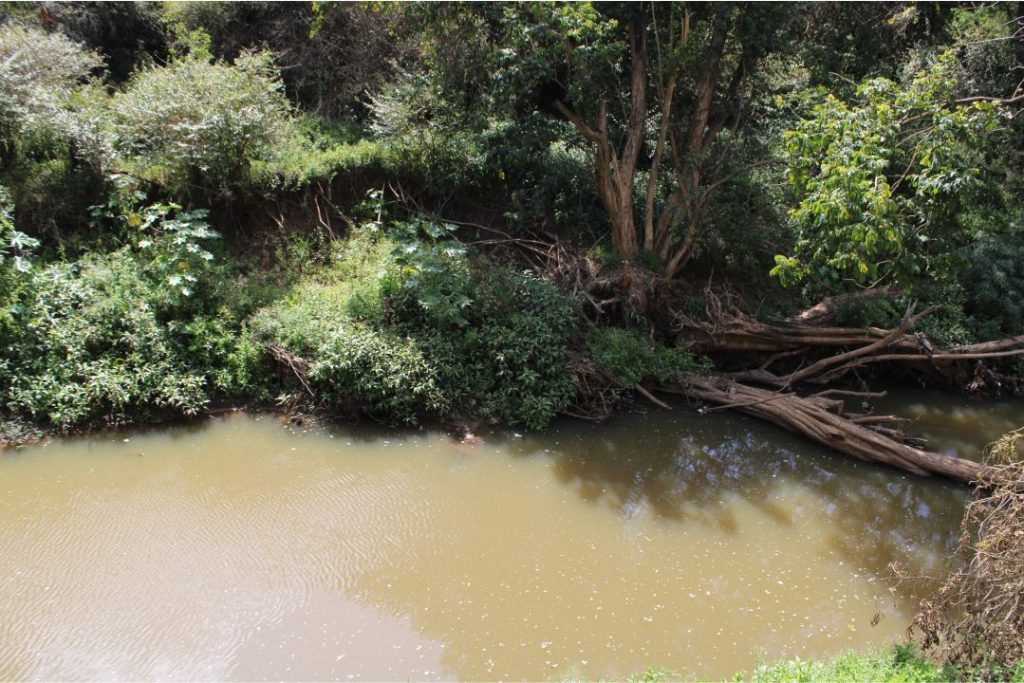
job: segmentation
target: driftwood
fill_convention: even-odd
[[[677,316],[677,331],[687,339],[687,347],[703,353],[753,352],[780,353],[792,352],[799,353],[815,348],[836,348],[867,345],[886,338],[890,347],[917,351],[922,349],[922,339],[916,335],[904,334],[911,325],[930,311],[926,311],[904,322],[909,324],[900,329],[901,334],[893,336],[893,330],[874,327],[822,327],[815,322],[812,313],[818,310],[817,305],[792,319],[769,323],[754,318],[719,297],[709,290],[705,290],[707,320],[695,320],[686,316]]]
[[[793,319],[768,323],[754,318],[709,291],[705,292],[707,320],[697,321],[685,316],[676,317],[681,346],[710,355],[731,358],[734,369],[739,359],[748,365],[708,377],[695,377],[682,384],[663,389],[714,405],[710,410],[736,410],[766,420],[858,459],[886,464],[919,475],[940,475],[965,484],[978,479],[980,464],[923,450],[926,443],[903,433],[900,417],[845,412],[841,397],[878,397],[878,393],[828,389],[807,397],[794,393],[797,387],[829,385],[864,366],[883,363],[901,363],[949,375],[954,363],[1024,356],[1024,336],[942,349],[925,335],[912,332],[915,324],[934,309],[917,312],[911,302],[899,324],[890,329],[819,326],[808,321],[827,320],[841,301],[831,300],[812,308]]]
[[[964,671],[971,671],[983,681],[1010,678],[1015,663],[1024,659],[1024,503],[1024,462],[1021,449],[1022,433],[1018,430],[1006,435],[995,444],[986,456],[977,491],[978,497],[967,506],[957,555],[962,562],[956,564],[942,587],[921,603],[921,610],[907,631],[923,649]],[[904,573],[894,566],[901,579]]]
[[[820,393],[806,398],[790,392],[775,392],[738,383],[726,377],[694,377],[684,384],[662,389],[766,420],[836,450],[864,461],[886,464],[917,475],[940,475],[965,484],[978,479],[981,466],[976,462],[926,451],[911,444],[920,442],[907,440],[900,430],[871,423],[897,420],[892,416],[873,416],[868,420],[843,413],[843,402]]]
[[[889,298],[897,295],[900,291],[895,288],[875,288],[827,297],[818,303],[796,315],[791,320],[796,323],[819,325],[830,322],[845,308],[853,304],[869,299]]]
[[[943,349],[924,335],[912,332],[915,323],[933,311],[934,307],[915,314],[915,305],[911,302],[898,326],[888,330],[870,327],[863,328],[821,327],[795,321],[787,321],[771,324],[757,320],[732,306],[723,306],[720,298],[706,291],[708,320],[699,322],[683,316],[678,317],[678,330],[687,340],[686,347],[707,354],[737,353],[752,354],[770,354],[756,367],[741,369],[728,374],[733,380],[777,388],[785,388],[804,383],[825,385],[838,380],[853,370],[870,364],[898,362],[903,363],[925,363],[938,368],[952,362],[995,359],[1024,355],[1024,336],[1015,337]],[[805,359],[813,351],[826,349],[839,351],[787,372],[772,371],[771,366],[798,356]]]

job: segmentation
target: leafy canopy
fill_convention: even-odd
[[[947,52],[928,70],[917,75],[905,89],[885,77],[868,80],[858,87],[855,100],[849,104],[829,95],[785,137],[789,168],[788,181],[797,201],[789,216],[797,238],[792,255],[778,255],[772,273],[787,285],[809,280],[835,289],[848,282],[863,286],[886,281],[909,288],[918,277],[940,274],[954,264],[955,250],[968,238],[959,212],[982,195],[986,157],[1001,119],[997,104],[983,100],[961,105],[955,100],[955,59]]]

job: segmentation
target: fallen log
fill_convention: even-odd
[[[915,304],[911,302],[898,326],[888,330],[876,328],[820,328],[797,323],[769,324],[756,320],[732,307],[723,307],[719,299],[708,293],[708,321],[696,322],[683,316],[678,317],[679,331],[689,339],[683,347],[713,354],[725,352],[764,352],[773,354],[757,366],[734,371],[729,375],[735,381],[783,389],[802,384],[826,385],[839,379],[855,369],[878,363],[925,363],[938,370],[948,363],[975,360],[991,360],[1024,355],[1024,335],[969,345],[941,348],[924,335],[911,333],[915,324],[935,308],[914,314]],[[838,351],[789,372],[778,372],[768,369],[780,361],[807,354],[814,348],[832,347]]]
[[[907,442],[900,431],[861,424],[843,416],[841,402],[817,396],[805,397],[789,392],[772,391],[743,384],[724,376],[692,377],[682,384],[660,388],[665,391],[682,395],[719,406],[724,406],[770,422],[838,451],[864,461],[884,464],[918,475],[936,475],[967,484],[977,480],[981,467],[979,463],[956,457],[946,456],[918,448]]]

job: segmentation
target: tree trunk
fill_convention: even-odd
[[[842,402],[826,399],[822,395],[806,397],[747,386],[721,376],[691,379],[688,383],[667,390],[761,418],[833,449],[861,460],[889,465],[917,475],[938,475],[966,484],[977,480],[981,467],[980,463],[955,457],[946,456],[909,446],[898,431],[874,429],[842,415]]]

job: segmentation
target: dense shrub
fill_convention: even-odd
[[[125,217],[132,231],[124,236],[130,244],[112,253],[90,255],[72,263],[38,264],[14,277],[5,292],[0,340],[0,363],[4,372],[0,395],[7,417],[22,417],[63,429],[88,424],[135,419],[158,411],[189,415],[198,412],[214,393],[252,395],[258,391],[257,374],[262,352],[240,325],[243,313],[214,285],[225,274],[215,271],[207,244],[215,236],[199,213],[178,211],[176,207],[158,206]]]
[[[49,33],[30,26],[10,22],[0,25],[0,176],[11,192],[18,206],[17,221],[22,229],[57,235],[62,231],[82,224],[86,208],[102,190],[101,168],[106,142],[102,124],[105,93],[89,80],[102,69],[102,58],[58,33]]]
[[[233,64],[205,62],[194,58],[179,59],[164,67],[151,68],[136,75],[124,92],[116,95],[111,103],[114,152],[135,174],[163,185],[174,196],[192,196],[197,188],[212,196],[228,195],[249,189],[252,162],[272,158],[280,140],[288,137],[292,123],[289,104],[283,94],[277,71],[267,53],[244,53]]]
[[[372,411],[403,421],[413,421],[424,415],[476,415],[536,427],[546,424],[573,395],[565,351],[575,323],[575,307],[548,282],[466,256],[456,244],[444,238],[447,231],[434,224],[413,223],[392,234],[393,240],[361,238],[348,245],[333,268],[299,287],[290,297],[258,313],[253,324],[261,338],[303,359],[314,393],[329,406],[341,408],[364,405]]]
[[[439,294],[431,282],[418,282],[406,291],[404,298],[396,291],[391,323],[417,340],[417,344],[436,365],[441,382],[458,411],[536,428],[544,426],[572,398],[573,388],[568,371],[566,348],[575,321],[573,306],[548,282],[477,260],[455,277],[454,287]]]
[[[416,172],[434,191],[448,192],[481,186],[484,155],[481,124],[472,111],[467,111],[445,98],[428,74],[402,73],[371,98],[372,119],[370,129],[376,139],[389,144],[401,165]]]
[[[704,363],[681,349],[667,347],[648,338],[636,331],[616,328],[595,328],[590,335],[587,348],[588,354],[609,376],[624,387],[632,387],[650,379],[663,384],[678,381],[682,375],[699,372],[705,369]]]
[[[404,11],[399,7],[365,3],[246,2],[242,3],[207,2],[166,3],[163,16],[174,32],[205,32],[209,38],[209,48],[217,59],[232,60],[246,50],[265,47],[281,57],[291,68],[284,72],[283,79],[289,97],[305,109],[333,120],[363,112],[362,101],[367,91],[375,90],[393,71],[396,63],[402,63],[415,46],[401,26]]]
[[[442,412],[446,399],[437,385],[433,369],[410,341],[394,335],[380,334],[370,325],[354,317],[350,311],[361,302],[376,303],[379,295],[377,276],[387,252],[387,245],[359,241],[341,252],[335,265],[301,283],[286,297],[256,313],[252,321],[253,329],[261,342],[278,346],[308,362],[308,379],[321,405],[330,409],[351,411],[365,409],[386,418],[409,422],[426,412]]]
[[[481,135],[483,153],[482,180],[491,183],[508,197],[505,219],[511,227],[528,227],[553,224],[562,234],[592,242],[609,231],[608,214],[601,204],[594,186],[592,164],[587,152],[564,141],[567,124],[536,113],[520,121],[504,120],[492,122]]]
[[[0,184],[0,302],[8,295],[9,291],[15,284],[16,278],[21,274],[28,272],[30,265],[26,257],[28,251],[38,246],[38,241],[17,230],[13,221],[13,207],[6,189]]]
[[[965,306],[971,325],[979,338],[984,339],[1024,333],[1024,217],[1016,216],[1004,230],[981,235],[970,247],[967,259],[971,264],[964,277],[964,282],[969,284]]]
[[[167,40],[162,19],[163,9],[159,3],[139,2],[56,2],[47,4],[45,10],[48,21],[64,34],[103,55],[107,64],[109,78],[118,83],[125,81],[135,69],[154,62],[165,62],[167,55]]]
[[[59,33],[48,33],[37,28],[14,23],[0,24],[0,131],[9,144],[15,135],[45,135],[55,131],[73,138],[86,136],[75,119],[74,99],[79,88],[92,75],[103,66],[102,58]]]
[[[159,320],[151,303],[156,293],[150,283],[140,277],[136,263],[126,252],[112,256],[91,258],[77,264],[58,264],[35,271],[21,293],[18,324],[3,353],[10,385],[4,387],[8,409],[64,428],[99,419],[121,419],[129,412],[161,407],[186,414],[196,413],[205,401],[205,378],[201,372],[195,372],[177,352],[169,328]]]
[[[355,179],[360,177],[365,181],[382,177],[403,177],[407,173],[393,147],[383,142],[367,140],[329,145],[322,144],[315,136],[296,132],[284,140],[272,159],[254,161],[251,170],[252,184],[268,193],[301,190],[318,181],[329,182],[339,175]]]

